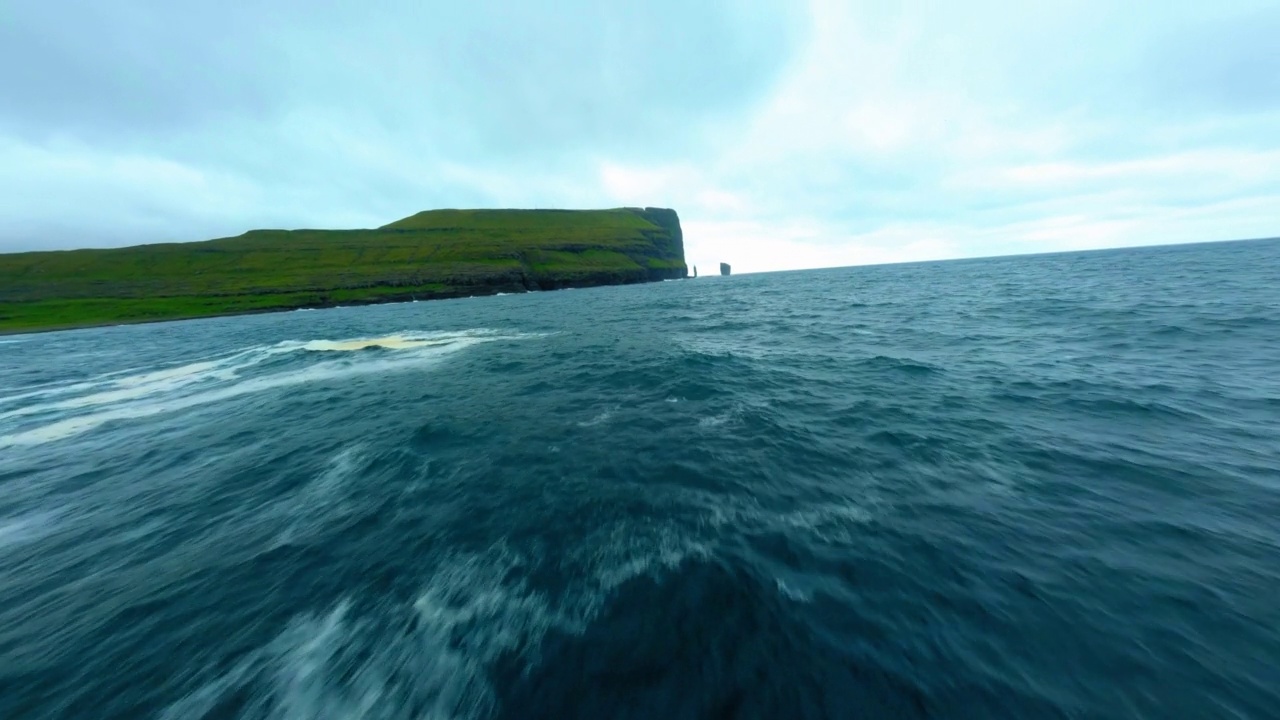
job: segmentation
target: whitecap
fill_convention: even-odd
[[[775,578],[775,584],[780,594],[794,601],[804,603],[808,603],[812,601],[812,592],[795,587],[780,578]]]
[[[0,405],[18,403],[19,407],[0,413],[0,448],[37,445],[76,436],[112,421],[132,420],[187,409],[264,391],[353,376],[390,372],[429,365],[447,356],[482,343],[538,337],[534,335],[480,329],[455,332],[409,333],[371,338],[335,340],[284,341],[271,346],[253,348],[222,357],[128,375],[113,373],[92,379],[0,399]],[[386,350],[356,359],[339,357],[302,367],[294,365],[265,374],[244,377],[244,373],[279,356],[299,352],[351,353],[374,348]]]
[[[698,418],[698,425],[705,428],[716,427],[723,425],[732,419],[734,414],[731,410],[720,414]]]
[[[728,526],[754,533],[763,532],[790,535],[802,533],[829,544],[846,545],[858,542],[861,528],[876,519],[883,507],[881,499],[873,494],[858,498],[837,498],[806,503],[797,508],[786,510],[766,509],[756,500],[728,502],[718,497],[698,497],[693,500],[707,509],[707,523],[714,528]]]
[[[290,495],[274,503],[266,513],[268,522],[277,523],[283,520],[286,526],[275,540],[276,547],[297,543],[319,532],[325,525],[350,516],[357,508],[351,501],[353,481],[358,479],[365,457],[363,444],[356,444],[342,449],[333,455],[312,480]]]
[[[64,410],[72,410],[171,392],[187,385],[208,380],[231,380],[240,372],[267,359],[267,354],[250,351],[241,351],[225,357],[143,372],[136,370],[117,371],[103,374],[88,380],[64,384],[51,384],[16,395],[0,397],[0,404],[14,404],[24,400],[86,393],[67,400],[29,405],[0,414],[0,421],[14,417]]]
[[[711,556],[711,547],[672,527],[661,526],[657,528],[620,523],[605,531],[605,537],[594,538],[583,544],[589,554],[577,561],[592,570],[597,591],[579,600],[587,618],[599,610],[599,605],[615,588],[632,579],[676,568],[690,558],[704,559]]]
[[[529,590],[522,581],[508,579],[520,559],[500,548],[484,555],[459,556],[443,562],[415,600],[407,604],[382,600],[357,606],[351,597],[323,612],[298,615],[270,642],[166,708],[160,717],[173,719],[205,716],[232,695],[247,700],[246,716],[306,718],[352,717],[407,718],[487,718],[496,707],[496,696],[488,675],[488,666],[502,653],[537,643],[560,619],[542,596]]]
[[[204,717],[232,697],[245,703],[244,716],[293,718],[364,717],[393,718],[485,718],[497,711],[498,695],[490,677],[493,662],[511,653],[520,653],[530,666],[539,663],[541,642],[553,630],[580,636],[618,585],[634,577],[675,567],[692,555],[705,555],[710,551],[671,528],[619,523],[602,529],[567,560],[582,571],[556,601],[531,588],[527,580],[534,559],[499,543],[480,553],[461,553],[442,558],[415,597],[406,602],[376,597],[348,597],[320,610],[295,615],[274,637],[228,669],[216,672],[160,714],[165,719]]]
[[[413,337],[402,335],[390,335],[376,338],[362,338],[336,341],[324,340],[311,341],[302,345],[302,349],[310,351],[329,352],[344,352],[374,349],[404,350],[443,344],[451,342],[453,338],[433,338]]]
[[[600,425],[608,422],[613,416],[618,407],[614,406],[606,409],[598,413],[589,419],[576,423],[580,427],[591,427]]]

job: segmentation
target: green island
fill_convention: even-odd
[[[663,208],[620,208],[605,210],[435,210],[422,212],[373,230],[254,230],[238,236],[197,242],[152,244],[131,247],[0,254],[0,334],[223,315],[631,283],[686,277],[682,232],[676,211]]]

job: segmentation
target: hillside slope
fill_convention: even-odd
[[[0,254],[0,333],[240,313],[651,281],[685,276],[683,240],[678,218],[674,210],[655,208],[624,208],[608,210],[437,210],[422,212],[373,230],[254,230],[239,236],[199,242],[144,245],[124,248]]]

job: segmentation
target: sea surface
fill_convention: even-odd
[[[105,328],[0,338],[0,718],[1152,718],[1280,718],[1280,240],[784,273]]]

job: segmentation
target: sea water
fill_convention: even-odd
[[[1264,241],[787,273],[93,329],[0,338],[0,718],[52,718],[1275,718],[1280,703],[1280,242]]]

